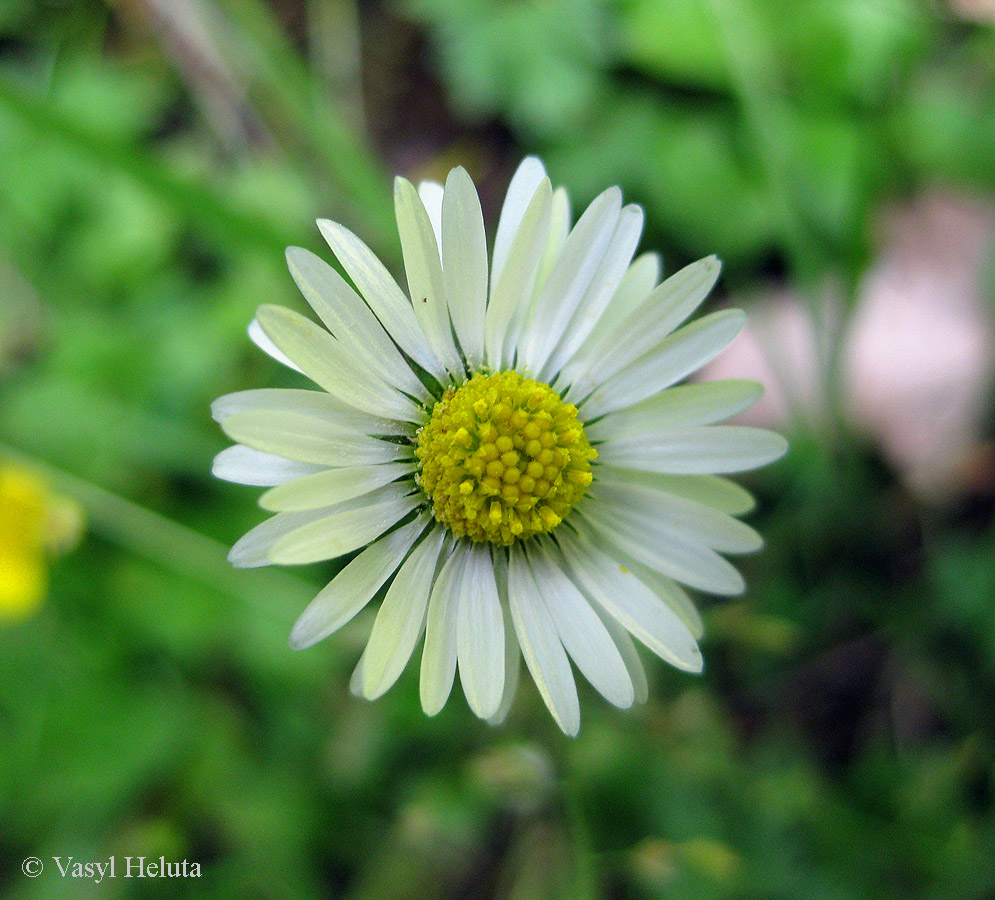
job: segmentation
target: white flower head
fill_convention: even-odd
[[[356,289],[317,256],[296,247],[287,252],[291,274],[323,325],[282,307],[262,306],[249,333],[262,350],[313,380],[322,390],[253,390],[222,397],[212,413],[236,444],[217,456],[214,473],[230,481],[269,487],[260,504],[276,514],[237,541],[229,557],[236,566],[310,563],[360,551],[311,602],[292,629],[292,646],[306,647],[333,633],[384,591],[373,629],[353,679],[353,690],[372,700],[394,684],[424,634],[420,679],[421,702],[429,716],[446,704],[457,669],[468,704],[479,717],[498,723],[510,709],[523,657],[547,706],[563,731],[576,734],[581,716],[571,662],[601,694],[620,708],[646,699],[647,681],[632,636],[677,668],[699,672],[701,621],[682,585],[723,595],[743,591],[743,579],[721,554],[758,550],[760,536],[734,517],[752,508],[751,495],[721,475],[764,465],[783,454],[787,442],[769,431],[715,424],[747,407],[762,393],[759,384],[742,381],[677,384],[724,349],[744,323],[741,311],[720,311],[680,327],[710,292],[720,269],[711,256],[662,281],[656,255],[634,258],[644,214],[613,186],[595,199],[571,228],[567,193],[553,188],[540,161],[527,157],[511,180],[489,264],[479,197],[465,169],[455,168],[442,185],[396,180],[395,205],[408,286],[407,296],[372,252],[341,224],[319,220],[320,230]]]

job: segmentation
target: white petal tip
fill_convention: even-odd
[[[362,689],[359,695],[369,701],[375,701],[382,697],[388,690],[388,686],[377,685],[369,689]]]
[[[237,542],[229,551],[227,558],[228,562],[234,567],[239,568],[256,568],[272,564],[270,560],[266,558],[261,558],[244,550]]]
[[[746,587],[745,581],[741,579],[737,582],[730,582],[724,591],[722,591],[723,595],[728,596],[738,596],[745,593]]]
[[[771,462],[775,461],[783,457],[788,451],[790,446],[788,440],[781,435],[772,432],[773,437],[771,453]]]
[[[308,257],[312,257],[315,255],[304,248],[293,246],[288,246],[285,251],[285,256],[288,266],[292,271],[300,268],[301,261],[306,261]]]
[[[536,177],[544,177],[546,174],[545,166],[539,157],[534,155],[529,155],[522,160],[516,172],[533,172],[537,173]]]
[[[293,627],[288,639],[289,646],[294,650],[303,650],[319,642],[322,638],[306,618],[302,616]]]
[[[747,404],[747,408],[759,400],[765,394],[765,388],[763,384],[757,381],[750,379],[730,379],[730,381],[741,384],[746,395],[742,401]]]
[[[433,717],[439,713],[445,705],[444,702],[440,704],[435,701],[429,703],[424,700],[422,702],[422,709],[426,716]]]
[[[309,645],[301,640],[292,633],[288,638],[288,644],[292,650],[297,651],[304,649]]]
[[[565,722],[557,721],[558,725],[566,736],[571,737],[576,737],[579,732],[580,724],[579,718],[577,721]]]
[[[499,695],[496,700],[489,699],[470,701],[469,697],[467,698],[469,706],[477,717],[486,721],[490,721],[494,719],[499,710],[501,697]]]
[[[665,653],[658,649],[654,651],[667,663],[680,671],[695,675],[702,674],[704,667],[704,658],[696,644],[688,648],[678,648]]]
[[[364,659],[364,664],[362,676],[359,680],[356,689],[356,694],[369,701],[373,701],[384,695],[394,681],[389,681],[381,674],[376,676],[368,661]]]
[[[629,709],[635,704],[636,700],[635,690],[631,689],[626,695],[618,698],[606,698],[619,709]]]

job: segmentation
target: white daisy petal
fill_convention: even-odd
[[[491,279],[491,294],[485,317],[485,346],[488,366],[496,371],[510,366],[510,357],[506,350],[508,330],[516,313],[524,303],[528,303],[533,294],[539,265],[542,257],[542,249],[549,231],[552,189],[548,179],[543,179],[539,184],[521,220],[521,226],[516,233],[507,254],[506,264],[499,269],[495,265]]]
[[[738,414],[754,403],[763,394],[762,386],[755,381],[729,380],[677,385],[639,403],[613,413],[585,426],[585,432],[591,441],[595,442],[614,437],[655,434],[670,430],[714,424]]]
[[[461,684],[469,706],[478,717],[486,719],[496,714],[500,704],[505,681],[504,676],[504,619],[489,550],[479,544],[474,544],[469,551],[469,557],[458,599],[457,626],[457,650]]]
[[[493,716],[488,719],[489,724],[498,725],[504,722],[511,708],[517,689],[520,677],[521,663],[521,652],[510,614],[507,609],[507,598],[503,602],[504,645],[505,649],[504,670],[505,677],[501,700],[497,710]]]
[[[345,566],[305,609],[291,630],[290,643],[297,650],[313,645],[338,629],[352,619],[367,604],[402,563],[411,546],[429,522],[423,515],[411,523],[394,531],[372,544]]]
[[[363,697],[362,682],[363,676],[363,672],[365,668],[365,650],[361,655],[359,660],[354,670],[349,682],[349,689],[352,694],[357,697]]]
[[[551,199],[549,227],[545,238],[545,245],[541,252],[534,282],[529,291],[518,299],[506,329],[503,345],[503,354],[509,365],[518,357],[520,344],[527,325],[533,315],[538,294],[545,284],[571,231],[571,207],[568,192],[562,187],[558,187],[553,190]]]
[[[542,377],[548,381],[553,379],[566,363],[584,343],[586,339],[596,327],[628,268],[642,232],[644,214],[641,207],[631,204],[622,208],[614,231],[606,249],[601,267],[582,297],[574,314],[562,336],[555,346],[541,373]]]
[[[624,508],[626,517],[634,520],[638,517],[645,521],[650,530],[645,533],[648,540],[666,540],[668,535],[682,536],[724,553],[751,553],[761,548],[762,540],[758,533],[744,523],[706,505],[661,491],[651,486],[602,480],[591,493],[592,497],[612,508]]]
[[[324,391],[275,388],[242,391],[222,396],[213,403],[211,409],[213,418],[223,425],[228,418],[237,414],[256,411],[288,413],[318,417],[341,429],[369,435],[411,436],[415,426],[411,423],[371,415],[346,404]]]
[[[669,387],[719,354],[737,336],[745,321],[745,315],[739,310],[725,310],[702,318],[674,333],[655,349],[624,368],[596,387],[587,398],[577,403],[586,418],[594,418],[635,404]],[[579,398],[583,395],[572,388],[566,395],[571,398]]]
[[[580,302],[598,271],[618,221],[621,208],[621,191],[617,188],[610,188],[597,197],[584,212],[570,233],[547,279],[540,289],[528,321],[528,327],[518,347],[520,364],[526,372],[540,374],[553,349],[561,339]]]
[[[419,409],[408,397],[391,388],[326,331],[310,320],[288,309],[274,306],[262,306],[257,312],[257,318],[266,334],[288,357],[292,358],[309,378],[341,401],[373,415],[416,422],[420,417]]]
[[[546,177],[545,167],[537,157],[526,157],[519,166],[511,180],[499,218],[494,245],[492,265],[492,283],[501,276],[512,246],[523,227],[527,211],[533,201],[540,184]]]
[[[248,335],[254,344],[273,359],[285,366],[302,374],[306,374],[270,340],[263,330],[257,319],[253,318],[248,327]]]
[[[331,333],[352,353],[393,387],[421,400],[428,396],[427,390],[407,364],[386,332],[368,306],[334,269],[314,254],[302,248],[292,247],[287,250],[288,268],[302,294]]]
[[[729,515],[738,516],[749,512],[755,508],[755,500],[749,492],[734,482],[720,476],[708,475],[675,475],[644,472],[607,465],[598,465],[596,481],[612,484],[624,484],[642,486],[667,493],[709,506]]]
[[[459,543],[445,562],[437,576],[429,601],[420,675],[420,698],[424,712],[430,716],[437,714],[444,706],[451,691],[457,664],[457,623],[459,600],[457,589],[462,582],[465,569],[469,561],[469,551],[464,543]]]
[[[444,193],[444,187],[436,181],[424,180],[418,183],[418,194],[424,205],[437,240],[438,248],[441,256],[442,250],[442,213]]]
[[[561,642],[555,623],[541,597],[540,588],[536,583],[521,547],[515,544],[511,547],[508,577],[509,609],[524,658],[543,699],[558,725],[567,735],[574,735],[579,731],[580,713],[577,691],[567,654]]]
[[[614,321],[601,329],[597,339],[563,367],[562,380],[572,386],[570,396],[582,398],[596,386],[646,354],[653,352],[701,303],[712,289],[719,275],[721,265],[715,257],[709,257],[688,266],[669,278],[653,291],[624,319]]]
[[[228,554],[228,560],[234,566],[241,568],[253,568],[273,564],[269,554],[277,541],[301,527],[327,516],[330,508],[314,510],[280,513],[266,520],[249,531],[233,545]]]
[[[634,642],[627,631],[595,601],[590,600],[592,607],[601,620],[616,646],[625,666],[633,686],[634,702],[640,704],[646,703],[649,695],[649,687],[645,669]]]
[[[412,304],[382,263],[362,241],[342,225],[326,220],[318,220],[318,227],[329,246],[374,313],[399,347],[420,366],[440,381],[445,379],[445,367],[435,354],[417,322]]]
[[[683,670],[695,672],[702,669],[702,658],[694,636],[688,626],[670,606],[633,574],[601,550],[597,541],[564,528],[557,538],[579,587],[587,593],[624,627],[651,650],[667,662]]]
[[[627,270],[610,301],[605,314],[609,318],[605,325],[622,322],[659,285],[662,275],[662,262],[658,253],[648,251],[636,258]]]
[[[359,465],[323,470],[272,488],[261,496],[259,502],[262,508],[273,512],[306,510],[340,503],[361,496],[415,471],[414,463],[399,462],[379,465]]]
[[[599,320],[578,349],[572,354],[571,359],[576,361],[575,369],[581,361],[598,358],[593,349],[599,346],[606,331],[611,330],[622,321],[643,302],[659,283],[662,270],[662,261],[657,253],[645,253],[632,262],[627,270]],[[562,366],[559,381],[565,384],[569,383],[563,377]]]
[[[398,177],[395,181],[395,208],[409,290],[416,317],[435,354],[442,359],[452,376],[462,374],[464,368],[453,341],[452,328],[443,280],[438,244],[426,210],[413,185],[405,179]]]
[[[674,530],[667,529],[667,537],[649,542],[643,528],[648,524],[642,516],[631,514],[626,510],[596,502],[592,499],[573,513],[590,522],[607,540],[637,560],[689,586],[717,594],[730,595],[741,593],[745,587],[742,577],[734,567],[714,551]]]
[[[386,441],[357,432],[345,430],[319,417],[277,412],[257,411],[236,414],[227,418],[222,426],[226,434],[235,441],[264,452],[307,463],[328,466],[372,465],[395,461],[403,457],[410,457],[410,447]]]
[[[624,554],[618,554],[618,561],[657,596],[662,599],[685,624],[696,640],[700,640],[704,633],[704,624],[700,613],[690,595],[671,578],[639,562]]]
[[[728,426],[716,425],[672,431],[654,438],[624,438],[608,441],[599,446],[599,461],[611,466],[671,474],[700,474],[740,472],[768,464],[783,456],[788,446],[784,438],[772,432],[745,426]]]
[[[477,192],[465,169],[459,167],[451,171],[447,179],[441,213],[443,281],[447,304],[457,338],[469,365],[476,370],[484,363],[484,327],[488,285],[487,247],[482,213]]]
[[[550,225],[535,284],[540,288],[544,285],[570,233],[572,223],[570,198],[566,189],[561,186],[554,189],[551,200]],[[515,317],[516,326],[520,329],[528,317],[532,307],[531,303],[523,302]],[[516,341],[519,335],[517,330],[511,338]]]
[[[364,546],[382,534],[421,503],[418,496],[404,496],[403,491],[391,484],[361,497],[337,504],[324,517],[308,523],[283,536],[273,544],[269,556],[273,563],[288,565],[303,564],[336,558]]]
[[[634,703],[634,688],[623,659],[598,615],[572,581],[568,578],[543,544],[539,543],[529,555],[529,563],[536,584],[542,592],[542,599],[555,625],[564,648],[582,673],[597,691],[610,702],[621,708],[627,708]]]
[[[379,609],[364,655],[364,663],[361,678],[361,693],[368,699],[379,697],[394,684],[406,665],[425,627],[426,613],[436,571],[447,533],[444,528],[437,526],[412,551],[394,578]]]
[[[220,479],[245,485],[269,487],[312,475],[320,471],[322,467],[290,460],[241,445],[235,445],[220,452],[213,461],[212,474]]]

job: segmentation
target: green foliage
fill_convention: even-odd
[[[604,181],[619,181],[646,207],[652,236],[691,259],[714,251],[741,272],[776,255],[803,281],[834,268],[848,281],[866,256],[862,225],[873,203],[907,181],[936,178],[991,188],[991,121],[993,36],[979,30],[964,36],[934,20],[913,0],[849,0],[839,3],[750,0],[626,0],[617,4],[594,0],[556,0],[542,4],[480,0],[468,5],[438,0],[409,0],[404,8],[431,27],[430,36],[449,90],[465,115],[500,117],[549,161],[553,173],[572,185],[580,201],[589,200]]]

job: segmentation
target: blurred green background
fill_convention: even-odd
[[[995,895],[995,461],[991,435],[992,204],[995,199],[995,4],[981,0],[396,0],[1,0],[0,38],[0,473],[34,471],[43,545],[68,544],[85,518],[76,549],[44,559],[49,585],[41,607],[0,618],[0,895],[5,897],[392,898],[771,898],[989,898]],[[728,602],[704,599],[706,674],[686,677],[649,658],[650,704],[619,713],[582,686],[583,726],[575,741],[560,736],[526,680],[505,726],[478,723],[457,694],[434,720],[419,711],[416,671],[373,705],[348,695],[347,683],[371,622],[368,615],[311,651],[288,650],[289,626],[332,569],[231,571],[225,547],[261,518],[253,490],[212,481],[209,461],[226,443],[208,416],[209,401],[226,391],[296,382],[249,344],[244,329],[261,301],[303,308],[282,258],[288,243],[323,251],[313,218],[332,217],[357,231],[398,271],[390,176],[436,177],[463,163],[478,183],[491,230],[511,171],[525,153],[538,152],[579,206],[613,182],[648,212],[643,248],[662,251],[667,271],[714,251],[726,262],[716,305],[734,299],[760,318],[787,294],[810,321],[817,350],[798,352],[813,389],[769,416],[793,441],[786,459],[749,479],[766,548],[744,562],[749,592]],[[862,413],[857,388],[887,383],[849,360],[847,338],[881,280],[908,288],[908,309],[967,314],[970,360],[951,355],[948,327],[885,314],[886,329],[862,338],[870,356],[907,390]],[[67,882],[53,871],[52,855],[95,861],[130,855],[200,863],[202,878]],[[913,413],[943,477],[912,471],[889,424]],[[10,502],[0,512],[0,580],[9,579],[26,524]],[[23,877],[20,860],[35,855],[49,864],[40,878]],[[911,412],[966,409],[956,424]],[[895,232],[914,236],[904,254],[887,250]],[[914,375],[934,364],[940,376],[919,389]],[[774,328],[775,343],[794,344],[793,332]]]

